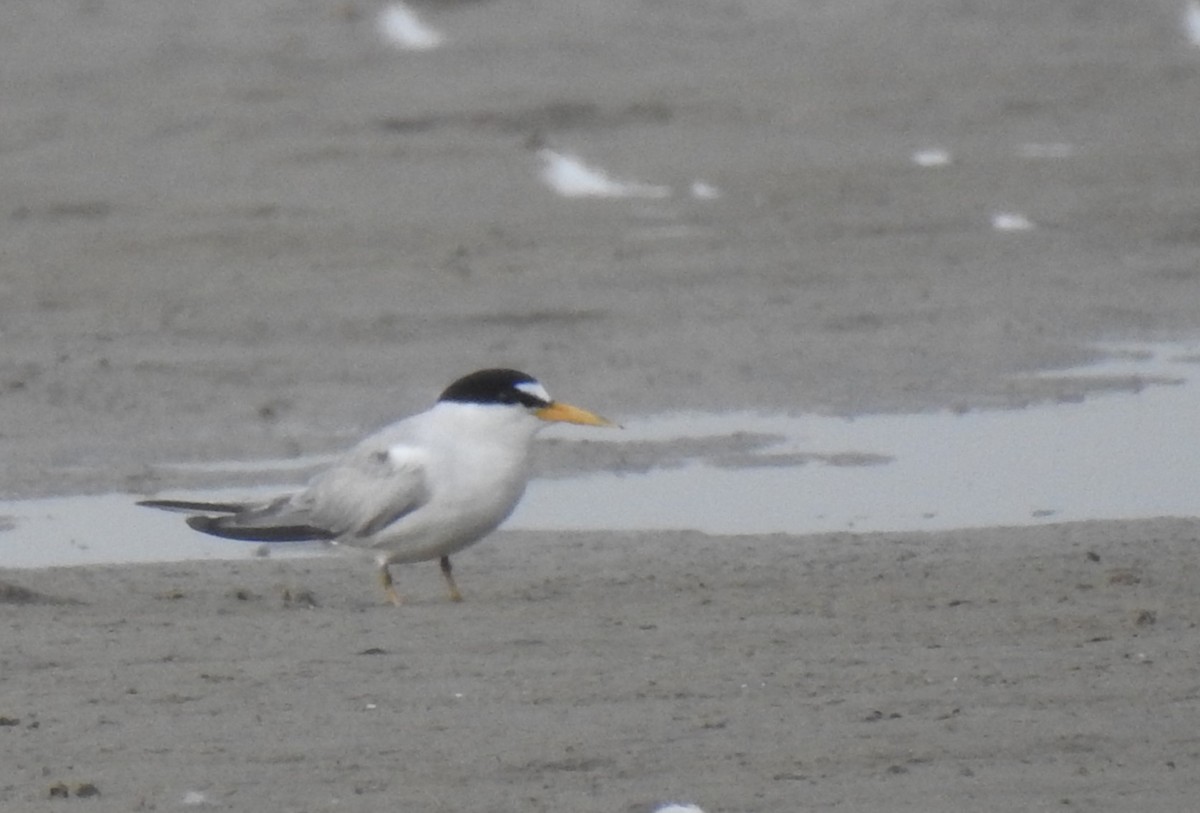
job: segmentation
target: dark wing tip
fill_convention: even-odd
[[[231,514],[244,510],[245,505],[237,503],[214,503],[194,501],[178,500],[150,499],[135,502],[137,506],[180,512]]]
[[[255,526],[239,526],[230,522],[231,517],[216,517],[200,515],[187,518],[186,522],[192,529],[215,536],[239,541],[282,542],[318,541],[334,539],[335,535],[325,529],[307,525]]]

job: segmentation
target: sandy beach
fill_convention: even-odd
[[[1167,341],[1200,335],[1200,166],[1195,151],[1200,49],[1188,41],[1181,3],[769,2],[477,2],[413,4],[445,42],[435,50],[404,51],[379,31],[380,4],[51,2],[0,7],[0,61],[6,75],[0,145],[6,219],[0,238],[0,497],[125,493],[131,500],[197,484],[164,464],[327,455],[386,421],[422,408],[455,376],[486,365],[529,369],[557,395],[622,421],[678,410],[838,415],[1021,408],[1143,388],[1145,381],[1030,376],[1096,358],[1100,341]],[[0,570],[0,808],[6,810],[553,811],[647,813],[668,800],[696,802],[708,813],[787,811],[1182,811],[1194,806],[1199,756],[1195,523],[1185,518],[916,533],[706,536],[695,531],[552,533],[502,531],[454,561],[467,602],[448,603],[433,565],[398,569],[407,607],[385,606],[369,566],[350,557]],[[542,182],[536,143],[667,193],[657,196],[567,199]],[[593,470],[610,460],[594,445],[556,442],[543,449],[543,471]],[[674,465],[688,449],[658,449]]]
[[[4,802],[9,810],[44,810],[51,787],[94,785],[101,796],[79,802],[90,810],[172,810],[189,798],[225,810],[516,810],[639,811],[671,799],[694,800],[710,811],[847,810],[918,811],[1088,809],[1186,810],[1194,797],[1197,617],[1195,536],[1191,522],[1094,523],[928,535],[718,538],[689,533],[645,535],[505,535],[459,558],[464,604],[447,602],[434,566],[404,568],[400,580],[412,603],[399,610],[381,603],[370,568],[342,559],[24,571],[20,584],[42,596],[4,606]]]

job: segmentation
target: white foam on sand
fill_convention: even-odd
[[[633,181],[617,180],[602,169],[586,164],[578,156],[543,147],[536,152],[541,163],[540,177],[543,182],[559,195],[570,198],[643,198],[658,199],[670,197],[672,193],[670,187]]]
[[[406,50],[430,50],[441,46],[445,40],[444,35],[426,24],[406,5],[400,1],[385,6],[380,12],[377,21],[378,31],[385,41],[392,46]]]
[[[1191,45],[1200,47],[1200,2],[1197,0],[1190,0],[1185,5],[1182,17],[1184,33]]]
[[[993,229],[1003,232],[1009,232],[1028,231],[1035,228],[1035,224],[1027,217],[1023,214],[1015,212],[998,212],[992,216],[992,225]]]
[[[949,151],[939,147],[928,147],[913,152],[911,156],[912,162],[918,166],[926,168],[932,168],[948,166],[953,162],[953,157]]]
[[[700,200],[714,200],[720,198],[722,194],[719,188],[711,184],[701,180],[694,180],[690,187],[690,192],[693,198]]]

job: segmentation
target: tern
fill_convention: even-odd
[[[269,542],[317,540],[374,552],[381,582],[391,604],[401,604],[388,566],[437,559],[452,601],[463,600],[452,574],[450,556],[479,541],[499,526],[514,511],[527,485],[534,436],[550,422],[612,427],[616,424],[589,411],[552,399],[542,384],[528,374],[512,369],[485,369],[460,378],[444,390],[433,408],[394,423],[364,439],[311,478],[302,489],[263,501],[242,503],[217,503],[157,499],[141,501],[138,505],[190,513],[186,523],[193,529],[224,538]]]

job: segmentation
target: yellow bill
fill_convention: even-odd
[[[563,402],[553,402],[548,405],[537,410],[534,414],[540,419],[551,422],[564,422],[583,425],[600,426],[618,426],[613,422],[581,408]]]

